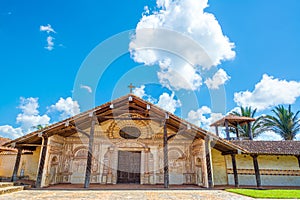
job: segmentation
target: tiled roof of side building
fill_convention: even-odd
[[[244,140],[240,141],[230,141],[234,144],[237,145],[246,150],[250,153],[253,154],[275,155],[300,155],[300,141],[257,141],[247,140]]]

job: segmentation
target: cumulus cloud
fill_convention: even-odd
[[[283,140],[283,138],[279,135],[272,131],[268,131],[264,132],[259,135],[255,138],[253,139],[255,140],[270,141],[276,141]]]
[[[23,136],[24,134],[21,128],[19,127],[20,128],[15,128],[9,125],[2,125],[4,126],[0,126],[0,135],[1,137],[10,138],[17,138]]]
[[[44,31],[48,33],[48,34],[51,33],[56,33],[53,28],[52,28],[50,24],[49,24],[45,26],[41,25],[40,27],[40,31],[44,32]]]
[[[164,93],[161,95],[160,96],[158,101],[156,105],[167,111],[171,113],[173,113],[175,112],[177,108],[181,107],[181,103],[180,100],[177,100],[173,97],[175,97],[174,91],[170,96],[168,93]]]
[[[210,108],[206,106],[203,106],[196,110],[197,111],[191,110],[188,114],[187,120],[192,123],[206,130],[213,131],[214,131],[212,127],[209,125],[216,121],[223,117],[224,116],[220,113],[213,113]]]
[[[214,77],[206,79],[205,83],[209,89],[219,89],[219,87],[227,82],[230,78],[229,74],[228,76],[227,74],[223,69],[219,69],[213,76]]]
[[[87,90],[88,93],[92,93],[92,88],[91,87],[87,85],[82,85],[81,83],[80,88],[83,89]]]
[[[199,72],[203,69],[209,69],[213,66],[217,66],[222,61],[235,58],[235,53],[233,50],[234,46],[225,35],[223,35],[221,27],[213,14],[205,12],[204,9],[208,7],[207,0],[187,0],[183,1],[179,0],[156,0],[157,6],[154,12],[150,12],[148,6],[145,10],[141,19],[137,25],[135,34],[132,38],[129,48],[132,58],[137,62],[147,65],[152,65],[159,64],[160,68],[160,72],[158,72],[158,76],[161,83],[176,90],[183,89],[195,90],[201,86],[201,78]]]
[[[258,109],[259,111],[264,110],[276,105],[281,104],[293,104],[300,95],[300,82],[283,80],[264,74],[260,82],[256,84],[254,89],[252,92],[248,91],[244,91],[238,92],[234,94],[234,101],[240,106],[251,106]]]
[[[39,106],[38,102],[38,98],[34,98],[30,97],[31,98],[25,98],[21,97],[20,100],[20,104],[19,108],[20,108],[22,112],[17,115],[16,122],[22,126],[20,128],[24,131],[22,132],[27,133],[33,130],[33,127],[39,125],[45,125],[49,124],[50,120],[50,118],[49,116],[45,114],[43,115],[39,115],[39,111],[38,110]]]
[[[35,131],[37,126],[40,125],[45,126],[50,124],[51,118],[46,114],[40,115],[39,111],[39,107],[38,98],[31,97],[27,98],[21,97],[20,100],[20,104],[18,107],[21,111],[16,118],[16,122],[20,126],[15,128],[15,127],[8,125],[4,125],[0,126],[0,137],[6,137],[14,139],[15,138],[20,137],[30,132]],[[80,109],[77,101],[73,101],[71,97],[65,98],[60,98],[58,102],[48,108],[48,113],[53,113],[57,112],[60,113],[59,119],[64,119],[79,113]]]
[[[151,103],[155,104],[158,101],[150,95],[146,94],[145,89],[145,85],[141,85],[140,87],[137,87],[133,89],[133,94]]]
[[[16,122],[20,125],[20,127],[15,128],[9,125],[4,125],[0,126],[0,135],[4,137],[12,138],[16,138],[24,135],[34,130],[35,130],[34,126],[40,125],[44,126],[49,124],[50,122],[50,118],[47,114],[41,115],[39,113],[38,107],[39,108],[38,98],[32,98],[34,97],[27,98],[21,97],[20,100],[20,104],[18,107],[21,111],[22,112],[18,114],[16,118]]]
[[[134,88],[133,93],[135,95],[141,98],[144,98],[142,97],[146,96],[145,91],[145,85],[142,85],[139,87]]]
[[[70,97],[65,98],[67,99],[61,98],[60,98],[58,102],[53,105],[50,106],[49,111],[50,112],[60,112],[60,120],[62,120],[75,115],[79,113],[80,113],[80,107],[77,101],[72,101],[74,100]]]

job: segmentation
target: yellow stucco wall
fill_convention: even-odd
[[[300,176],[295,175],[299,172],[300,168],[299,167],[297,158],[294,156],[285,156],[263,155],[258,155],[258,162],[261,175],[261,185],[288,186],[300,186]],[[253,158],[249,155],[236,155],[236,159],[239,179],[239,185],[256,185],[256,181],[254,173]],[[232,169],[232,164],[230,155],[226,156],[227,169]],[[233,174],[228,173],[228,181],[230,185],[234,184]]]
[[[211,154],[212,152],[212,159],[213,171],[213,175],[214,185],[227,185],[227,178],[226,165],[225,158],[221,153],[221,152],[215,149],[212,149]]]
[[[34,154],[22,154],[18,172],[18,176],[20,176],[21,170],[24,170],[24,175],[29,177],[30,180],[35,180],[36,178],[38,165],[40,153],[40,147],[39,147],[32,153]],[[16,154],[14,155],[0,155],[0,176],[7,177],[11,177],[13,172],[14,167],[16,158]]]
[[[0,155],[0,176],[5,177],[11,177],[13,172],[14,162],[15,164],[16,155]]]

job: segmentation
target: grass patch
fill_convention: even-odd
[[[251,197],[256,198],[264,198],[283,199],[300,199],[300,190],[296,190],[278,189],[261,190],[259,189],[226,189],[226,191],[235,193]]]

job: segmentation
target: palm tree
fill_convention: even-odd
[[[295,112],[294,114],[291,110],[291,105],[288,106],[288,109],[285,109],[284,106],[280,105],[271,110],[276,115],[274,116],[267,115],[265,118],[265,126],[267,126],[269,130],[271,130],[278,134],[285,140],[294,140],[297,133],[300,129],[300,119],[297,117],[300,111]]]
[[[253,138],[258,136],[263,130],[264,129],[263,122],[263,116],[261,116],[255,119],[257,120],[252,124],[251,129],[253,137]],[[238,116],[248,117],[255,118],[255,116],[257,109],[252,110],[252,107],[242,107],[241,105],[239,112],[235,111],[234,110],[231,114]],[[240,136],[250,138],[250,132],[249,134],[248,124],[247,124],[240,126],[239,124],[238,127],[238,131]],[[235,132],[237,131],[233,129],[230,131]]]
[[[33,126],[31,127],[37,130],[41,130],[47,127],[48,125],[47,124],[44,126],[40,124],[39,124],[35,126]]]

